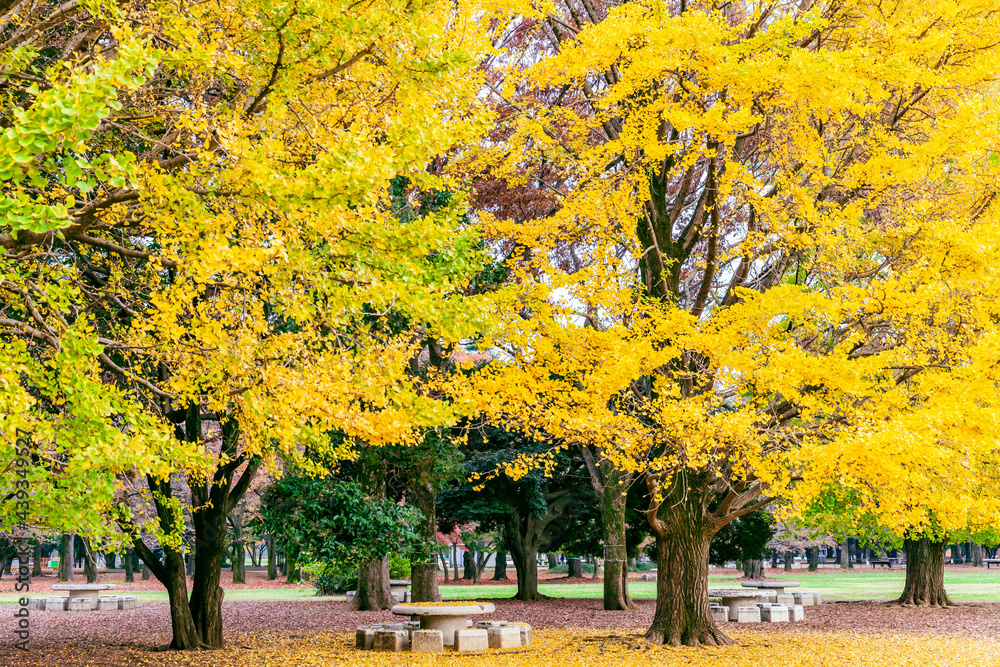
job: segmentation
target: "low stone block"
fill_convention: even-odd
[[[789,620],[793,621],[800,621],[804,619],[804,611],[802,605],[785,605],[788,610]]]
[[[470,628],[455,631],[455,650],[459,652],[474,651],[487,651],[490,647],[488,633],[488,629]]]
[[[524,646],[530,645],[531,641],[531,627],[529,624],[520,622],[514,622],[510,623],[505,623],[506,626],[518,629],[521,639],[521,645]]]
[[[814,599],[814,605],[818,606],[822,604],[822,594],[817,592],[813,592],[812,595]]]
[[[812,593],[794,593],[794,604],[798,605],[807,606],[813,606],[814,602],[814,598]]]
[[[710,607],[710,611],[713,619],[716,623],[724,623],[729,621],[729,612],[730,610],[728,606],[719,606],[718,605]]]
[[[111,597],[99,597],[96,609],[100,611],[117,610],[118,608],[118,602],[117,598]]]
[[[93,609],[93,604],[90,598],[73,598],[69,600],[68,610],[73,611],[89,611]]]
[[[491,620],[489,621],[477,621],[474,626],[477,628],[487,629],[497,627],[502,627],[508,623],[502,620]]]
[[[777,603],[777,595],[778,595],[776,591],[763,591],[766,593],[766,597],[760,599],[766,602],[773,603]]]
[[[789,615],[788,608],[785,606],[773,605],[759,606],[761,621],[766,622],[789,622]]]
[[[498,649],[515,648],[521,646],[521,634],[519,629],[515,627],[496,627],[487,629],[488,637],[488,646],[492,649]]]
[[[440,652],[444,651],[443,635],[442,631],[438,630],[415,630],[410,634],[411,644],[411,652]]]
[[[778,604],[795,604],[794,596],[791,594],[777,594],[774,602]]]
[[[135,609],[137,606],[137,600],[136,596],[119,596],[118,601],[119,604],[118,608],[124,610],[131,609]]]
[[[408,632],[405,630],[395,630],[379,629],[374,632],[373,650],[377,651],[398,652],[404,651],[408,645]]]
[[[46,598],[30,598],[28,607],[29,611],[44,611],[45,609]]]
[[[348,602],[352,601],[356,594],[356,591],[347,591],[345,595],[346,599],[347,603]]]
[[[374,645],[375,629],[370,627],[362,627],[357,627],[356,634],[356,649],[363,650],[372,650]]]
[[[46,610],[51,611],[66,611],[67,609],[68,597],[57,596],[59,597],[52,597],[46,598]]]
[[[737,623],[753,623],[760,622],[761,618],[760,608],[756,607],[737,607]]]

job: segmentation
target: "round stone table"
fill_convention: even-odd
[[[116,585],[112,584],[56,584],[52,586],[52,590],[57,591],[68,591],[69,597],[66,608],[69,611],[71,602],[74,598],[85,598],[89,600],[89,605],[91,609],[97,609],[99,596],[101,591],[116,589]]]
[[[409,604],[392,606],[391,613],[398,615],[408,616],[413,620],[419,620],[422,630],[442,630],[444,644],[448,646],[454,645],[455,631],[468,628],[469,615],[487,614],[495,612],[495,606],[490,602],[480,604],[452,605],[431,605]]]
[[[767,590],[772,590],[781,595],[785,593],[785,587],[798,587],[800,582],[788,581],[752,581],[750,582],[744,582],[741,584],[743,587]]]
[[[709,597],[722,597],[722,606],[729,606],[729,620],[734,623],[738,618],[737,608],[741,606],[750,607],[756,607],[759,597],[769,597],[768,592],[761,590],[735,589],[724,589],[720,590],[708,590]]]

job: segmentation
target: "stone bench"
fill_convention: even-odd
[[[80,603],[74,603],[74,599],[87,600],[89,606],[86,608],[92,610],[97,608],[99,596],[101,591],[112,590],[117,587],[113,584],[57,584],[52,586],[53,591],[68,591],[68,602],[65,609],[74,610],[82,610],[85,608]]]

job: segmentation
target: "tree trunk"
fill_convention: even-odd
[[[525,601],[538,601],[546,598],[538,592],[537,547],[528,542],[511,547],[511,555],[517,575],[517,592],[514,599]]]
[[[73,561],[74,559],[75,533],[65,533],[61,536],[60,551],[60,556],[57,581],[62,582],[71,582],[74,580]]]
[[[151,571],[148,566],[144,564],[141,570],[141,580],[145,581],[151,579]]]
[[[272,535],[267,535],[266,538],[268,563],[267,568],[267,581],[277,580],[277,555],[274,536]]]
[[[31,575],[33,577],[42,577],[42,564],[43,556],[41,542],[35,542],[33,554],[33,563]]]
[[[231,548],[232,568],[232,583],[246,583],[245,557],[244,530],[243,526],[242,513],[238,511],[230,512],[228,519],[233,532],[233,536]]]
[[[947,607],[953,605],[945,590],[943,580],[945,542],[932,542],[929,538],[912,539],[906,538],[903,543],[907,558],[906,575],[903,593],[896,602],[903,605],[923,605]]]
[[[463,560],[463,579],[472,581],[474,578],[474,570],[473,555],[470,549],[466,548],[463,552],[462,558]]]
[[[92,549],[88,538],[81,538],[84,554],[84,573],[88,584],[98,583],[98,575],[95,555]]]
[[[785,551],[783,556],[784,564],[784,571],[791,571],[792,569],[793,559],[794,555],[792,551]]]
[[[496,551],[494,573],[492,579],[494,581],[505,581],[509,580],[507,573],[507,551],[503,549]]]
[[[224,592],[221,586],[221,569],[226,549],[226,507],[211,505],[193,514],[196,543],[194,551],[194,571],[190,603],[194,622],[204,644],[210,648],[223,648],[221,608]]]
[[[112,552],[105,553],[105,562],[107,570],[116,569],[117,559],[116,554]]]
[[[558,566],[558,563],[556,554],[551,552],[546,554],[547,561],[547,565],[548,569],[552,569]]]
[[[757,559],[752,559],[743,561],[743,572],[744,578],[753,579],[761,579],[765,576],[763,571],[764,567],[763,560]]]
[[[716,529],[707,515],[707,504],[694,492],[688,497],[668,498],[662,503],[654,530],[658,570],[656,606],[653,621],[646,633],[646,640],[652,644],[673,646],[730,645],[735,643],[716,626],[709,609],[708,587],[708,564],[710,541]]]
[[[811,547],[807,550],[808,562],[808,567],[809,571],[818,571],[819,551],[819,547]]]
[[[396,603],[389,589],[389,567],[388,558],[384,558],[379,561],[368,562],[359,567],[358,587],[351,605],[351,610],[364,611],[379,611],[389,609]]]
[[[413,490],[413,504],[423,516],[417,531],[428,545],[426,556],[414,556],[410,564],[410,598],[415,602],[441,602],[441,593],[438,589],[437,564],[437,552],[432,549],[431,545],[437,542],[437,493],[431,484],[415,484]]]
[[[622,473],[616,471],[605,476],[602,497],[602,523],[605,549],[604,554],[604,562],[603,609],[608,610],[625,610],[634,608],[628,589],[628,572],[626,538],[625,504],[625,494],[627,490]],[[595,579],[598,570],[595,560]]]
[[[299,565],[300,549],[297,547],[290,547],[284,552],[283,569],[285,576],[285,584],[292,584],[299,583],[300,579],[299,575],[300,571]]]
[[[568,569],[567,576],[569,578],[582,578],[583,574],[582,567],[582,559],[579,557],[569,557],[567,560],[567,565]]]
[[[130,583],[134,582],[134,559],[135,557],[133,551],[130,549],[125,552],[123,559],[123,563],[125,571],[125,582]]]
[[[850,542],[849,538],[843,541],[840,545],[841,558],[840,559],[840,569],[853,569],[853,565],[851,557]]]
[[[447,549],[443,552],[439,552],[439,556],[441,561],[441,565],[443,573],[444,582],[448,584],[449,578],[449,565],[447,559]]]
[[[981,545],[973,543],[972,548],[972,563],[974,567],[983,567],[983,558],[982,549]]]

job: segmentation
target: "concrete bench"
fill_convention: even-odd
[[[996,558],[998,559],[983,559],[983,563],[985,563],[987,567],[987,569],[990,569],[990,566],[994,564],[996,565],[1000,565],[1000,558]]]
[[[88,609],[92,610],[97,608],[99,596],[101,591],[112,590],[117,587],[113,584],[57,584],[52,586],[52,590],[57,591],[68,591],[68,598],[67,609],[82,609],[81,604],[72,602],[77,599],[87,599],[89,605]]]

